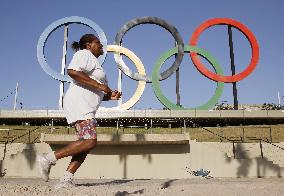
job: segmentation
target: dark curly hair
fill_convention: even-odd
[[[76,51],[81,50],[86,48],[86,44],[89,43],[91,43],[93,40],[98,39],[94,34],[86,34],[81,37],[79,42],[74,41],[71,45],[71,48]]]

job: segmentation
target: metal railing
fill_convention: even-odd
[[[244,129],[242,126],[243,132],[243,139],[232,139],[223,135],[221,135],[210,130],[202,126],[195,122],[194,121],[192,118],[190,121],[190,123],[194,124],[194,126],[197,126],[203,130],[207,132],[212,134],[213,135],[218,137],[221,141],[222,142],[223,140],[227,140],[227,141],[232,143],[232,144],[234,159],[236,158],[236,150],[235,143],[243,143],[245,138],[244,135]],[[263,149],[262,141],[274,147],[284,151],[284,148],[280,146],[273,143],[272,142],[272,130],[270,125],[269,127],[265,127],[265,128],[269,128],[269,133],[270,137],[269,141],[268,138],[265,140],[261,138],[251,137],[245,137],[249,140],[256,141],[258,141],[260,150],[260,154],[262,158],[264,158]]]

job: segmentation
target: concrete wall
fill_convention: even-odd
[[[147,179],[151,178],[158,179],[165,179],[170,178],[174,179],[187,178],[195,177],[190,174],[190,169],[195,170],[203,168],[211,171],[209,176],[216,177],[282,177],[284,174],[284,169],[266,158],[261,159],[257,153],[255,156],[250,155],[250,157],[242,156],[238,159],[228,156],[220,147],[221,143],[202,143],[192,141],[187,145],[136,145],[114,146],[99,146],[93,150],[74,177],[82,179],[86,178],[97,179],[101,178],[108,179],[121,179],[125,178],[132,179]],[[50,145],[44,143],[30,144],[20,144],[14,143],[6,146],[6,150],[5,157],[3,157],[4,145],[0,146],[0,160],[5,159],[0,162],[1,176],[9,177],[38,178],[36,160],[36,154],[58,149],[63,146],[54,145]],[[61,177],[71,158],[65,158],[58,161],[56,165],[51,170],[50,178],[56,178]],[[222,144],[227,148],[230,144]]]

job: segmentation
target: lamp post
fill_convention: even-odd
[[[17,82],[16,87],[15,91],[17,92],[15,92],[14,105],[13,109],[15,112],[17,103],[18,95],[19,84]]]

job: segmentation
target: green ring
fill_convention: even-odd
[[[160,69],[166,60],[172,56],[172,55],[177,54],[177,48],[173,48],[161,55],[155,65],[151,76],[153,89],[156,96],[161,103],[166,107],[171,110],[188,110],[193,109],[208,110],[213,108],[216,103],[218,103],[218,101],[222,94],[224,86],[224,82],[217,82],[217,87],[213,96],[209,101],[202,105],[195,108],[185,108],[181,106],[179,106],[175,104],[166,98],[162,91],[160,87],[159,80],[159,75]],[[197,47],[191,46],[186,45],[184,48],[184,52],[194,52],[204,57],[213,67],[216,73],[220,75],[224,75],[223,74],[221,67],[215,58],[206,51]]]

